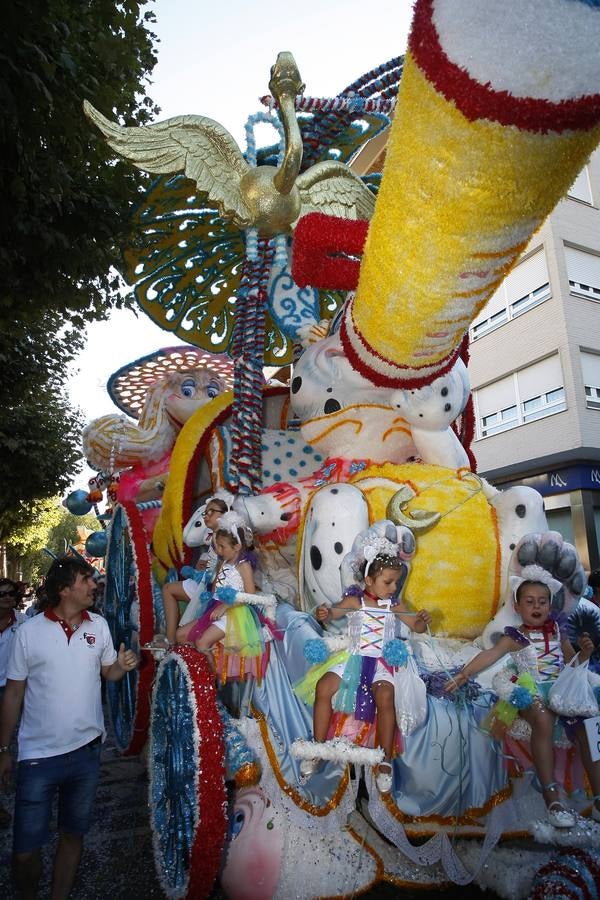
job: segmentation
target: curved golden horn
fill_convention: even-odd
[[[441,519],[441,514],[437,512],[430,512],[425,510],[415,509],[405,513],[404,508],[409,502],[417,496],[414,490],[408,485],[403,485],[392,497],[387,506],[386,517],[396,524],[405,526],[416,533],[422,532],[434,526]]]

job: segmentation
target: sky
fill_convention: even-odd
[[[243,127],[249,115],[263,108],[257,99],[268,93],[269,70],[281,50],[292,51],[306,88],[306,96],[331,97],[366,72],[405,51],[412,5],[408,0],[370,4],[356,0],[306,0],[295,6],[267,0],[225,0],[209,3],[204,0],[155,0],[156,24],[151,28],[160,40],[157,46],[158,62],[152,74],[148,93],[162,110],[156,121],[183,114],[202,114],[223,123],[245,151]],[[114,311],[108,321],[89,325],[85,350],[76,361],[68,389],[72,403],[81,408],[87,421],[117,411],[104,388],[110,375],[120,367],[162,347],[182,342],[158,327],[140,310],[136,316],[131,310]],[[77,487],[84,487],[92,473],[87,468],[76,480]]]

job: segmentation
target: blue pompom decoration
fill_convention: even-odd
[[[203,605],[208,604],[213,598],[212,592],[204,590],[206,591],[201,592],[199,599]]]
[[[401,666],[406,666],[409,654],[406,644],[402,639],[394,638],[386,643],[383,647],[383,658],[388,665],[396,667]]]
[[[526,688],[522,686],[517,686],[512,690],[509,700],[510,704],[519,710],[526,709],[532,704],[534,698],[531,692]]]
[[[82,489],[72,491],[63,501],[63,505],[74,515],[79,516],[86,515],[92,508],[92,503],[87,500],[88,492]]]
[[[304,656],[308,662],[312,665],[320,664],[326,661],[330,654],[326,644],[322,639],[318,638],[308,639],[304,644],[303,650]]]
[[[216,589],[215,596],[219,601],[228,605],[232,605],[235,601],[237,596],[238,591],[229,585],[225,587],[219,587]]]
[[[85,543],[85,549],[90,556],[97,558],[102,557],[106,554],[107,546],[107,531],[97,531],[89,535]]]

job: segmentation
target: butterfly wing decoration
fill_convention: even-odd
[[[230,134],[215,121],[199,116],[183,116],[152,126],[128,129],[118,126],[86,107],[86,111],[114,149],[140,168],[159,174],[178,170],[185,174],[166,174],[154,181],[133,213],[129,240],[124,252],[126,281],[132,285],[139,305],[160,326],[190,344],[215,353],[228,351],[233,331],[236,298],[245,251],[243,230],[248,222],[236,185],[249,167]],[[377,176],[366,178],[367,188],[358,177],[343,170],[339,163],[348,162],[361,146],[390,124],[387,115],[357,111],[328,112],[319,111],[298,114],[304,145],[303,169],[320,162],[300,185],[307,209],[318,208],[335,215],[370,218],[377,186]],[[267,310],[265,325],[265,364],[281,366],[293,361],[292,339],[284,334]],[[320,291],[320,318],[331,320],[345,299],[344,292]],[[371,97],[381,82],[368,74],[347,89]],[[277,165],[277,147],[259,149],[257,163]],[[389,90],[396,90],[400,70],[395,64],[391,70]],[[325,173],[333,183],[326,191]],[[140,132],[135,142],[130,142],[134,132]]]
[[[218,210],[207,203],[206,195],[199,193],[194,183],[179,174],[155,180],[132,215],[130,237],[124,253],[126,281],[133,286],[137,302],[155,323],[189,343],[213,353],[227,352],[233,329],[236,293],[238,289],[245,248],[242,231],[232,223],[223,219]]]

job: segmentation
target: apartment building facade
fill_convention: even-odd
[[[532,240],[520,260],[470,327],[471,357],[469,367],[476,417],[476,438],[473,447],[478,463],[478,472],[500,488],[515,484],[529,484],[542,494],[550,527],[576,546],[586,570],[600,567],[600,151],[596,151],[567,194]]]

